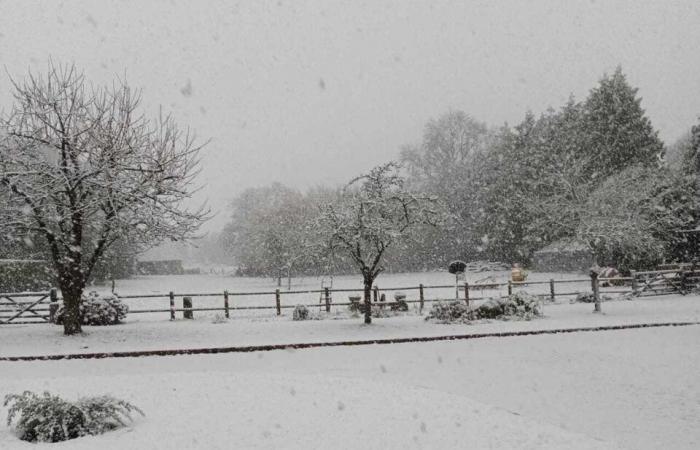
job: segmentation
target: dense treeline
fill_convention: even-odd
[[[399,157],[408,190],[437,198],[447,217],[440,226],[418,225],[404,238],[404,245],[396,245],[385,253],[385,270],[395,271],[443,268],[450,259],[485,259],[529,263],[535,251],[556,241],[588,245],[601,265],[614,265],[623,269],[652,266],[664,260],[689,259],[688,232],[698,226],[700,215],[700,125],[693,127],[688,135],[672,146],[668,160],[665,156],[666,149],[641,106],[641,99],[619,68],[611,75],[605,75],[582,102],[572,98],[558,109],[550,109],[537,116],[529,111],[518,125],[493,128],[461,111],[450,111],[426,124],[421,142],[402,147]],[[273,276],[344,271],[351,265],[342,255],[328,254],[319,243],[317,220],[319,209],[341,195],[342,188],[319,187],[304,194],[278,183],[266,187],[249,189],[232,202],[232,219],[221,235],[222,243],[245,274]]]

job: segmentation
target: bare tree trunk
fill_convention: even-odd
[[[372,277],[368,275],[363,275],[364,283],[364,303],[365,307],[364,316],[364,324],[372,324],[371,311],[371,293],[373,281],[374,281]]]
[[[64,313],[63,317],[64,333],[66,335],[78,334],[82,332],[80,312],[80,306],[82,295],[82,289],[77,289],[74,287],[67,287],[65,288],[61,288],[64,305]]]
[[[65,335],[72,335],[82,333],[82,322],[80,312],[80,308],[84,286],[81,273],[80,268],[70,267],[65,270],[64,274],[60,279],[60,284],[64,305],[64,313],[63,322]]]

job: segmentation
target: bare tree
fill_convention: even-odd
[[[321,234],[328,244],[328,248],[348,256],[363,275],[365,315],[365,323],[371,324],[371,301],[370,296],[373,283],[382,270],[383,257],[388,249],[402,242],[413,227],[426,224],[435,225],[439,224],[444,213],[434,197],[413,194],[404,188],[404,179],[399,173],[400,165],[391,162],[372,169],[369,173],[356,178],[349,183],[339,200],[323,206],[319,219]]]
[[[0,121],[0,184],[9,195],[13,204],[22,208],[0,218],[0,227],[7,233],[35,233],[46,240],[66,309],[64,334],[72,334],[81,332],[79,308],[83,291],[94,267],[112,244],[124,236],[152,246],[165,239],[178,240],[192,236],[209,213],[204,207],[189,210],[181,204],[196,190],[193,183],[199,169],[198,153],[201,148],[188,131],[182,132],[170,117],[161,115],[154,121],[146,119],[139,111],[140,93],[132,91],[125,83],[117,82],[110,87],[93,86],[72,66],[59,66],[50,62],[45,77],[31,74],[22,82],[13,81],[14,106]]]

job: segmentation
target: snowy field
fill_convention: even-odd
[[[696,449],[700,444],[700,382],[699,326],[460,341],[235,354],[45,362],[0,363],[0,393],[46,389],[72,399],[82,395],[110,393],[138,404],[148,415],[138,419],[132,428],[58,444],[29,444],[18,441],[2,422],[0,426],[0,449],[62,448],[79,449],[267,448],[428,449],[613,449]]]

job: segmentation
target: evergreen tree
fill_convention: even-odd
[[[582,140],[584,145],[581,150],[586,153],[580,156],[586,174],[592,181],[599,182],[611,175],[619,172],[632,165],[639,164],[649,167],[656,165],[663,153],[663,145],[641,105],[641,99],[637,95],[638,89],[630,86],[620,67],[610,76],[604,75],[597,87],[593,89],[584,104]]]

